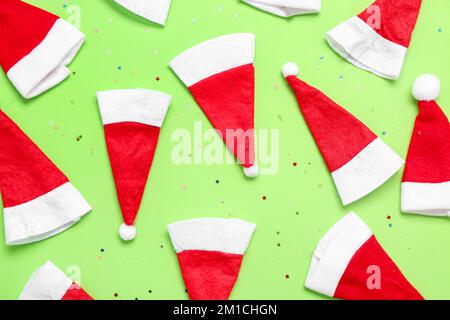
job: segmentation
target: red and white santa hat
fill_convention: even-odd
[[[283,17],[290,17],[298,15],[320,12],[321,8],[321,0],[242,0],[245,2],[257,8],[270,13]]]
[[[335,298],[351,300],[423,300],[421,294],[411,285],[381,246],[367,225],[355,213],[349,213],[331,228],[320,241],[313,255],[305,286],[314,291]]]
[[[400,75],[419,13],[421,6],[422,0],[376,0],[372,5],[358,15],[339,25],[327,33],[327,39],[331,47],[343,57],[356,66],[360,68],[371,72],[382,77],[390,79],[398,79]]]
[[[254,48],[255,38],[253,34],[245,33],[239,33],[222,36],[206,41],[195,46],[182,53],[170,62],[170,66],[177,75],[189,89],[195,99],[214,127],[222,137],[228,147],[244,167],[244,174],[248,177],[255,177],[260,173],[255,158],[254,115]]]
[[[192,300],[225,300],[229,298],[239,274],[243,258],[256,227],[255,225],[241,220],[235,219],[204,218],[177,222],[167,226],[172,242],[177,254],[187,291]]]
[[[450,126],[448,118],[435,101],[440,95],[440,80],[435,76],[427,74],[419,77],[415,82],[413,88],[413,95],[418,100],[419,112],[416,120],[406,163],[402,186],[402,212],[438,216],[450,216]]]
[[[124,221],[119,230],[120,237],[124,240],[133,240],[136,236],[135,220],[139,209],[158,142],[160,131],[172,98],[170,95],[157,91],[145,89],[132,89],[128,90],[115,90],[98,92],[97,96],[101,115],[103,123],[106,142],[111,166],[115,182],[117,194]]]
[[[156,23],[161,25],[165,25],[171,4],[171,0],[117,0],[113,0],[124,7],[130,11],[148,20]]]
[[[33,274],[25,286],[18,300],[93,300],[91,296],[84,291],[79,285],[74,282],[64,273],[48,260],[43,266],[38,268]]]
[[[297,78],[298,68],[294,63],[288,63],[283,68],[283,74],[295,93],[302,113],[333,178],[342,201],[345,206],[367,195],[382,185],[401,168],[403,161],[392,149],[379,138],[363,123],[320,91]]]
[[[6,114],[0,111],[0,189],[2,194],[6,245],[18,245],[42,240],[57,234],[70,227],[91,210],[90,206],[65,176],[20,129]]]
[[[24,98],[31,98],[37,96],[60,83],[69,75],[70,71],[66,66],[73,60],[84,41],[84,35],[73,26],[57,16],[19,0],[0,1],[0,30],[2,37],[0,44],[0,64],[10,80]]]

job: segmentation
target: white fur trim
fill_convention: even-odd
[[[227,253],[244,255],[255,229],[255,225],[242,220],[234,219],[206,218],[201,219],[197,219],[182,221],[167,226],[172,242],[177,253],[188,250],[194,250],[217,251]]]
[[[130,11],[151,21],[161,25],[165,25],[168,15],[171,4],[171,0],[113,0],[124,7]]]
[[[97,92],[97,96],[102,119],[104,125],[123,122],[135,122],[158,127],[162,126],[164,120],[172,98],[170,95],[157,91],[142,89],[130,89],[128,90],[114,90]]]
[[[381,139],[377,138],[366,147],[351,160],[343,166],[331,173],[342,201],[345,206],[367,195],[380,186],[392,176],[400,169],[404,162],[388,145],[384,143]]]
[[[371,229],[352,211],[336,223],[325,235],[320,241],[314,252],[305,284],[307,288],[328,296],[333,297],[337,287],[350,261],[354,255],[372,235]]]
[[[135,239],[136,237],[137,231],[135,226],[131,226],[124,224],[122,224],[119,229],[119,234],[122,240],[126,241],[130,241]]]
[[[425,183],[403,182],[402,185],[402,212],[427,215],[432,216],[446,216],[450,217],[450,181],[446,182],[440,183]]]
[[[8,71],[7,76],[24,98],[32,98],[44,92],[62,82],[69,74],[69,70],[66,66],[71,62],[77,53],[84,41],[84,35],[76,28],[62,19],[58,19],[42,42],[37,46],[26,56],[19,61]]]
[[[283,76],[286,78],[289,76],[297,76],[299,72],[299,68],[298,67],[295,63],[291,62],[289,62],[283,65],[282,72]]]
[[[321,0],[242,0],[245,2],[257,8],[276,15],[283,17],[291,17],[297,15],[320,12],[321,8]]]
[[[73,282],[69,277],[49,261],[42,266],[38,268],[33,274],[25,286],[18,300],[61,300],[71,286]]]
[[[360,18],[356,16],[339,25],[327,33],[327,40],[332,48],[343,57],[356,66],[360,68],[371,72],[382,77],[395,80],[399,77],[402,69],[407,51],[407,48],[384,38],[375,31]]]
[[[41,196],[23,204],[11,207],[4,208],[5,235],[7,245],[19,245],[39,241],[48,238],[65,230],[77,222],[92,209],[82,196],[69,181],[68,182]]]
[[[414,83],[412,93],[415,98],[420,101],[431,101],[435,100],[439,97],[440,93],[440,86],[441,86],[439,78],[433,75],[429,74],[424,74],[416,79]]]
[[[255,162],[251,167],[246,168],[245,166],[244,169],[244,173],[246,177],[250,178],[254,178],[258,176],[260,171],[258,166]]]
[[[189,87],[204,79],[219,73],[241,66],[248,64],[252,64],[254,60],[254,51],[255,35],[248,33],[238,33],[217,37],[201,43],[187,50],[179,55],[170,62],[170,66],[180,79]]]

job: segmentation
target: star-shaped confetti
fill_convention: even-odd
[[[285,279],[289,279],[290,277],[289,273],[288,275],[287,273],[285,276]]]
[[[262,196],[262,200],[264,200],[264,201],[268,198],[265,196],[266,195]]]

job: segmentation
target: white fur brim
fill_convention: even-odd
[[[128,90],[114,90],[97,92],[97,97],[102,120],[104,125],[123,122],[135,122],[158,127],[162,126],[164,120],[172,98],[170,95],[157,91],[145,89],[130,89]]]
[[[336,27],[327,33],[327,39],[330,46],[343,57],[356,66],[363,69],[385,78],[394,80],[399,78],[404,62],[407,51],[407,48],[384,38],[358,17],[352,17],[352,18]]]
[[[343,166],[331,173],[342,201],[345,206],[367,195],[379,187],[391,177],[400,169],[404,162],[392,149],[379,138],[377,138],[367,146],[351,160]]]
[[[188,250],[194,250],[217,251],[227,253],[243,255],[246,251],[256,227],[255,225],[242,220],[234,219],[206,218],[196,219],[177,222],[167,226],[173,245],[177,253]]]
[[[70,278],[69,278],[59,269],[49,261],[34,272],[25,286],[18,300],[61,300],[69,289],[73,282]]]
[[[19,245],[39,241],[45,239],[62,232],[78,222],[81,217],[91,211],[91,207],[71,183],[68,182],[41,196],[23,204],[12,207],[4,208],[5,237],[7,245]]]
[[[432,216],[446,216],[450,217],[450,180],[449,182],[437,183],[427,183],[405,182],[402,183],[402,199],[401,204],[402,208],[402,212]]]
[[[165,25],[167,20],[168,15],[171,4],[171,0],[115,0],[114,1],[121,5],[125,8],[134,13],[148,20],[156,23],[161,25]]]
[[[242,0],[245,2],[259,9],[281,17],[290,17],[298,15],[320,12],[321,8],[321,0]]]
[[[171,68],[183,82],[188,87],[211,76],[234,68],[253,63],[254,59],[254,55],[255,35],[248,33],[236,33],[222,36],[205,41],[185,51],[172,60],[169,64]]]
[[[32,98],[44,92],[62,82],[69,74],[69,70],[66,66],[71,62],[84,42],[84,35],[72,25],[61,19],[58,19],[42,42],[37,46],[26,56],[19,61],[8,71],[7,76],[24,98]]]
[[[350,261],[354,255],[372,235],[372,233],[368,226],[354,213],[349,213],[335,224],[325,235],[320,241],[313,255],[306,281],[305,286],[310,289],[322,294],[333,297],[337,287]]]

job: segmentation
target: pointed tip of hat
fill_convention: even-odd
[[[419,101],[431,101],[435,100],[439,97],[440,93],[440,82],[439,78],[431,74],[425,74],[420,76],[415,80],[412,91],[413,96]]]
[[[296,64],[292,62],[285,63],[282,69],[283,76],[286,78],[289,76],[297,76],[299,72],[299,68],[298,68],[297,64]]]

